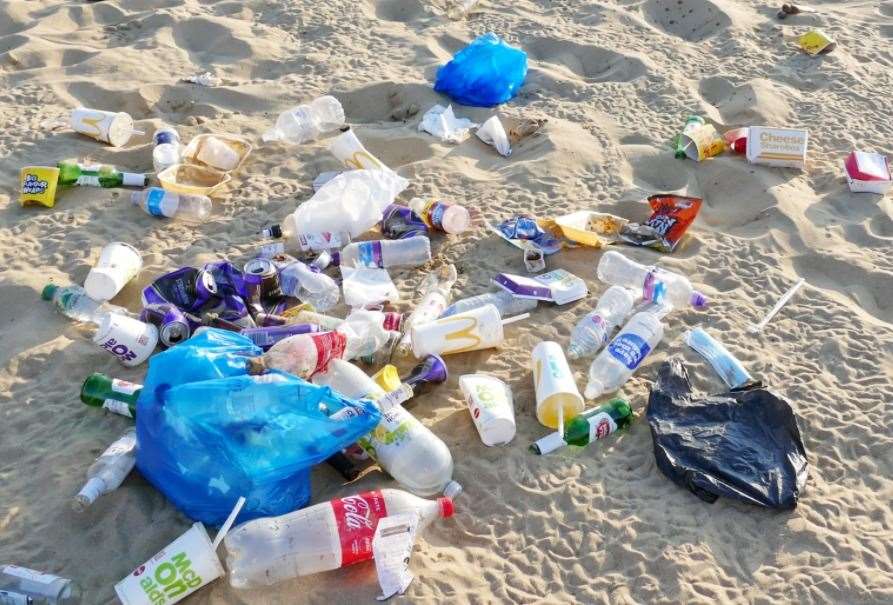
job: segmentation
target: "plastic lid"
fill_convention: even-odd
[[[437,500],[440,505],[441,511],[441,518],[447,518],[453,516],[454,512],[454,504],[452,498],[448,497],[441,497]]]
[[[276,224],[262,230],[261,234],[266,237],[273,238],[282,238],[282,231],[280,225]]]
[[[445,487],[443,491],[444,496],[448,498],[454,498],[462,492],[463,488],[458,482],[454,481],[450,481]]]
[[[122,185],[129,187],[145,187],[147,182],[146,175],[141,173],[132,173],[122,172]]]
[[[46,284],[41,293],[41,297],[43,300],[50,301],[53,299],[54,294],[58,288],[58,286],[51,284]]]
[[[693,291],[691,296],[690,303],[694,308],[699,309],[705,309],[708,305],[708,298],[702,293],[698,291]]]
[[[567,444],[564,440],[562,434],[556,431],[536,441],[532,446],[535,452],[541,455],[544,455],[566,446]]]

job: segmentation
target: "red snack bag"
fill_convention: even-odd
[[[643,223],[628,223],[621,229],[620,239],[626,243],[653,248],[666,253],[672,252],[698,214],[702,203],[702,198],[680,196],[667,194],[650,195],[648,200],[653,212],[649,219]]]

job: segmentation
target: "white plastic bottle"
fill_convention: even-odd
[[[157,217],[175,218],[188,222],[199,223],[205,221],[210,216],[212,209],[212,202],[208,196],[179,194],[157,187],[152,187],[141,191],[136,191],[131,194],[131,202],[140,207],[147,213]]]
[[[329,276],[320,272],[315,272],[303,262],[294,261],[279,271],[280,288],[284,294],[295,297],[311,304],[320,311],[328,310],[336,305],[340,297],[340,289],[337,283]]]
[[[589,378],[584,394],[587,399],[595,399],[603,394],[615,391],[627,382],[644,360],[660,342],[663,336],[664,327],[661,321],[661,314],[650,309],[635,314],[612,341],[592,362],[589,369]]]
[[[421,299],[412,312],[404,321],[404,334],[399,343],[397,349],[398,355],[407,356],[412,352],[411,329],[413,325],[426,323],[437,319],[449,303],[450,292],[457,279],[457,272],[455,266],[451,264],[444,267],[439,271],[429,273],[419,288]]]
[[[436,500],[426,500],[396,489],[382,489],[337,499],[312,506],[277,517],[256,519],[240,525],[229,532],[224,541],[227,552],[227,568],[230,573],[230,584],[236,588],[256,588],[296,577],[339,568],[373,558],[372,543],[379,519],[399,514],[416,512],[420,517],[419,528],[427,527],[435,518],[447,518],[453,515],[452,499],[443,497]]]
[[[431,260],[431,250],[429,238],[422,236],[416,236],[405,239],[397,240],[375,240],[352,243],[344,248],[341,253],[341,265],[350,267],[387,268],[398,266],[419,266]]]
[[[264,237],[273,238],[285,238],[292,247],[302,252],[322,252],[333,249],[339,249],[350,243],[351,237],[350,232],[326,233],[304,233],[296,226],[294,213],[286,216],[280,224],[263,229],[261,233]]]
[[[5,605],[79,605],[85,602],[80,587],[72,580],[14,565],[0,565],[0,604]]]
[[[447,317],[491,304],[495,306],[502,317],[509,317],[529,312],[537,307],[538,301],[534,299],[529,299],[517,297],[506,291],[500,290],[458,300],[444,310],[440,317]]]
[[[382,420],[373,431],[358,441],[361,447],[389,474],[402,486],[414,493],[424,497],[440,493],[453,497],[461,492],[461,486],[452,480],[453,462],[451,454],[445,443],[400,405],[382,411]],[[314,378],[315,383],[326,385],[350,399],[368,397],[376,400],[385,396],[385,392],[374,380],[353,364],[337,360],[331,363],[324,374]]]
[[[85,289],[79,285],[59,286],[52,284],[47,284],[42,291],[41,298],[47,301],[52,301],[56,309],[65,316],[76,321],[89,322],[98,324],[104,314],[112,312],[132,316],[129,312],[118,306],[105,302],[100,302],[90,298]]]
[[[583,317],[572,330],[567,354],[570,359],[577,359],[594,355],[606,344],[613,330],[622,324],[632,311],[635,301],[632,291],[619,286],[611,286],[600,298],[595,309]]]
[[[469,229],[471,222],[470,215],[467,209],[460,205],[434,200],[426,200],[419,198],[414,198],[409,202],[409,206],[430,228],[450,234],[457,234]]]
[[[76,512],[82,512],[92,505],[99,496],[109,493],[118,488],[135,465],[136,457],[136,431],[132,428],[125,432],[123,436],[111,444],[88,469],[86,483],[74,499],[71,505]]]
[[[653,266],[645,266],[629,259],[615,251],[608,251],[603,254],[597,268],[598,278],[605,283],[627,287],[631,289],[641,291],[643,298],[656,302],[665,302],[677,309],[683,309],[690,305],[697,309],[705,308],[708,303],[707,297],[695,289],[685,276]]]
[[[263,141],[284,140],[297,145],[315,140],[323,133],[329,132],[343,126],[345,122],[345,116],[343,108],[336,98],[327,95],[318,98],[307,104],[300,105],[280,114],[274,128],[263,134]]]

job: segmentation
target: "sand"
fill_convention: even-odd
[[[625,247],[627,255],[687,274],[714,302],[705,312],[679,311],[670,316],[664,343],[622,392],[641,414],[657,365],[670,354],[684,355],[698,390],[720,390],[718,377],[680,341],[684,330],[699,323],[720,337],[752,372],[788,399],[798,415],[811,469],[798,509],[782,514],[722,500],[708,505],[659,474],[647,425],[641,418],[628,433],[584,449],[535,458],[526,445],[548,432],[536,422],[528,352],[542,338],[566,342],[572,326],[606,287],[594,277],[599,251],[571,249],[548,260],[587,279],[592,297],[560,308],[543,304],[530,321],[512,325],[504,348],[449,357],[450,382],[413,402],[412,411],[450,446],[464,490],[455,519],[433,525],[418,544],[411,566],[417,577],[401,602],[638,603],[726,602],[771,603],[893,603],[893,413],[893,255],[893,197],[848,192],[841,162],[854,147],[891,153],[890,95],[893,91],[893,10],[889,1],[817,1],[818,13],[775,21],[776,4],[748,0],[486,1],[465,21],[446,20],[443,0],[274,1],[110,0],[98,3],[8,0],[0,6],[0,259],[0,559],[76,578],[90,594],[85,603],[114,603],[113,584],[191,524],[137,473],[82,517],[67,507],[93,458],[130,424],[126,419],[85,408],[78,400],[79,383],[93,370],[141,382],[145,368],[125,369],[37,297],[44,283],[82,283],[102,244],[120,238],[144,253],[145,269],[113,302],[138,310],[140,289],[165,270],[225,258],[244,263],[259,243],[256,233],[310,196],[313,177],[338,166],[322,141],[301,146],[259,144],[228,195],[217,200],[212,219],[197,227],[155,220],[130,205],[125,191],[84,188],[67,193],[53,209],[19,207],[16,192],[19,167],[71,158],[92,159],[130,170],[152,170],[148,134],[117,150],[69,132],[48,132],[41,124],[79,105],[129,112],[147,133],[165,121],[177,125],[185,140],[201,132],[240,133],[257,142],[281,110],[330,92],[343,102],[349,121],[370,150],[412,182],[402,198],[434,195],[467,205],[489,220],[524,211],[542,217],[588,208],[641,219],[647,192],[676,192],[702,196],[706,202],[683,247],[670,256]],[[508,160],[474,138],[449,146],[416,129],[422,112],[447,100],[431,90],[436,68],[476,36],[492,30],[529,52],[529,74],[520,96],[498,110],[506,118],[548,118],[546,126],[517,144]],[[667,142],[693,112],[724,128],[758,124],[808,128],[811,137],[807,171],[752,166],[732,154],[699,163],[674,160]],[[240,594],[222,580],[192,596],[188,603],[368,603],[379,593],[370,564]],[[458,376],[475,369],[494,373],[512,385],[519,433],[507,448],[481,445],[458,389]],[[457,263],[461,297],[484,292],[496,271],[524,271],[518,252],[478,225],[470,234],[435,240],[436,261]],[[314,473],[314,502],[394,483],[376,469],[347,486],[325,465]],[[790,37],[819,25],[840,43],[830,55],[810,58],[796,48]],[[808,283],[760,337],[745,331],[801,276]],[[419,270],[392,272],[408,303],[423,274]],[[179,82],[206,70],[222,78],[216,89]],[[457,115],[482,122],[493,111],[455,106]],[[572,365],[582,387],[587,363]]]

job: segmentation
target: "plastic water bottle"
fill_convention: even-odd
[[[388,268],[398,266],[419,266],[431,260],[431,248],[429,238],[422,236],[416,236],[410,238],[398,240],[378,240],[355,242],[347,246],[341,251],[340,258],[341,266],[353,267],[382,268]]]
[[[294,247],[302,252],[322,252],[334,249],[339,249],[350,243],[351,235],[347,231],[335,233],[306,233],[296,225],[294,213],[286,215],[281,224],[273,225],[262,230],[261,235],[273,239],[284,238]]]
[[[509,317],[529,312],[537,307],[538,301],[534,299],[519,298],[506,291],[500,290],[458,300],[446,308],[440,317],[447,317],[491,304],[497,308],[502,317]]]
[[[89,468],[87,474],[87,482],[73,500],[72,507],[77,512],[82,512],[92,505],[99,496],[109,493],[118,488],[133,468],[136,460],[136,432],[133,428],[126,431],[124,435],[110,445]]]
[[[690,305],[697,309],[704,309],[708,303],[707,297],[695,289],[685,276],[653,266],[646,266],[629,259],[615,251],[608,251],[603,254],[597,268],[598,278],[605,283],[622,286],[642,292],[642,298],[655,302],[665,302],[677,309],[682,309]]]
[[[171,166],[181,163],[182,159],[182,151],[180,137],[177,131],[171,126],[164,126],[154,132],[153,139],[154,144],[153,153],[153,164],[155,172],[159,173]]]
[[[157,187],[153,187],[142,191],[136,191],[131,194],[131,202],[143,209],[146,213],[158,217],[175,218],[188,222],[197,223],[204,222],[210,216],[212,209],[212,200],[206,196],[180,194]]]
[[[14,565],[2,565],[0,569],[0,604],[5,605],[81,605],[82,601],[82,593],[78,585],[72,580]]]
[[[327,95],[317,98],[309,104],[300,105],[280,114],[274,128],[263,134],[263,141],[285,140],[291,143],[300,144],[315,140],[322,134],[342,127],[345,122],[345,113],[340,103],[336,98]]]
[[[233,529],[224,539],[231,585],[236,588],[252,588],[273,584],[287,579],[334,569],[373,559],[372,541],[380,519],[393,515],[416,512],[419,516],[419,529],[425,527],[438,518],[447,518],[453,515],[453,501],[449,498],[443,497],[436,500],[426,500],[400,490],[382,489],[337,499],[312,506],[277,517],[255,519]]]
[[[593,355],[602,348],[615,328],[622,324],[631,312],[635,301],[633,294],[630,290],[619,286],[611,286],[601,297],[595,309],[583,317],[572,330],[567,354],[570,359],[577,359]]]
[[[420,198],[414,198],[409,202],[409,207],[418,214],[429,228],[450,234],[458,234],[468,229],[471,224],[470,214],[467,209],[460,205],[436,200],[424,200]]]
[[[280,270],[279,275],[280,288],[285,295],[294,297],[311,304],[314,308],[324,311],[334,307],[340,299],[340,289],[337,283],[329,276],[320,272],[314,272],[308,265],[296,260]]]
[[[669,310],[665,307],[663,311],[646,310],[633,315],[623,328],[604,350],[594,359],[589,368],[589,379],[584,394],[587,399],[594,399],[606,393],[615,391],[627,382],[644,360],[659,343],[663,337],[664,327],[661,321],[662,314]]]
[[[83,322],[99,323],[101,316],[107,313],[112,312],[132,316],[129,312],[118,306],[104,302],[100,302],[90,298],[85,289],[79,285],[57,286],[53,284],[46,284],[41,293],[41,299],[51,301],[59,312],[73,320]]]
[[[407,356],[412,352],[411,333],[412,325],[427,323],[437,319],[449,303],[450,292],[457,279],[457,272],[455,266],[451,264],[444,267],[438,272],[432,272],[428,274],[419,289],[421,300],[412,312],[403,322],[404,332],[397,348],[398,355]]]

